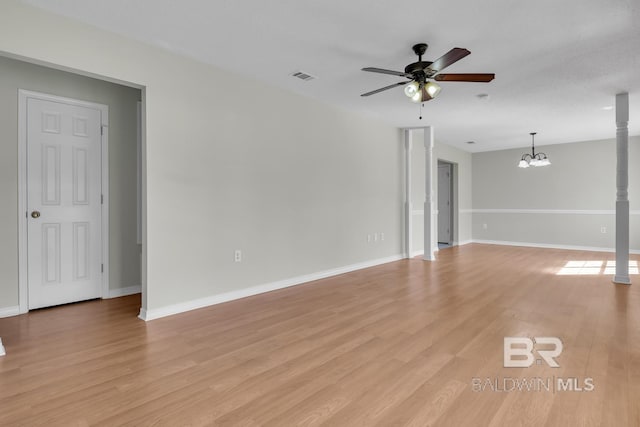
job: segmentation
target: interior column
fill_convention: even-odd
[[[616,126],[617,174],[616,213],[616,262],[615,275],[612,282],[622,284],[631,284],[629,273],[629,211],[628,188],[628,131],[629,109],[629,100],[628,93],[616,94]]]
[[[431,261],[435,260],[435,237],[434,228],[435,222],[433,217],[435,210],[434,204],[433,189],[434,178],[433,163],[434,131],[432,126],[424,128],[425,164],[425,192],[424,215],[424,252],[423,259]]]
[[[408,129],[404,129],[404,136],[405,160],[405,223],[405,258],[411,258],[412,250],[412,236],[413,232],[412,215],[412,201],[411,203],[412,193],[411,179],[412,171],[411,165],[412,155],[412,131]]]

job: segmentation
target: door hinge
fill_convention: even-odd
[[[100,134],[103,135],[104,135],[104,125],[101,125],[100,128]]]
[[[102,193],[101,195],[101,203],[103,206],[104,202],[104,197]]]
[[[101,264],[101,273],[105,272],[104,271],[104,264]]]

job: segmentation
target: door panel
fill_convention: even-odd
[[[27,99],[27,182],[28,296],[30,309],[101,297],[101,268],[102,252],[101,219],[101,110],[34,98]]]
[[[448,164],[438,165],[438,243],[451,243],[451,166]]]

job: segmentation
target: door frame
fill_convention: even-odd
[[[449,161],[438,158],[437,161],[437,167],[444,166],[448,167],[449,177],[448,181],[449,193],[449,199],[450,203],[449,208],[449,241],[447,242],[450,246],[454,246],[455,239],[454,238],[456,226],[454,219],[455,216],[454,213],[457,208],[457,204],[455,200],[454,193],[454,168],[455,164]],[[439,174],[437,179],[438,183],[437,187],[438,189],[438,194],[440,189]],[[439,234],[438,236],[437,243],[445,243],[439,241]],[[441,207],[438,204],[438,213]],[[439,215],[438,220],[439,222]]]
[[[28,182],[27,167],[27,102],[29,98],[62,103],[82,107],[97,109],[101,111],[101,191],[102,195],[101,214],[102,263],[101,286],[101,297],[106,298],[109,293],[109,197],[108,138],[108,105],[101,104],[22,89],[18,89],[18,260],[19,272],[18,276],[19,286],[19,314],[28,313],[28,239],[27,228],[28,224],[27,199]]]
[[[460,244],[459,237],[459,215],[461,210],[459,208],[459,170],[460,164],[454,161],[443,158],[438,158],[438,161],[450,164],[450,180],[451,214],[450,221],[451,231],[450,235],[451,241],[451,246],[457,246]]]

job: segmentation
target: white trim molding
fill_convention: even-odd
[[[8,307],[0,308],[0,318],[10,317],[15,316],[21,314],[20,307],[21,306],[10,306],[12,307]]]
[[[142,102],[138,100],[136,110],[136,117],[137,131],[136,135],[137,155],[137,163],[136,167],[137,185],[136,211],[137,227],[137,244],[142,244]]]
[[[123,288],[111,289],[110,290],[105,298],[114,298],[137,294],[141,293],[142,289],[141,284],[136,286],[132,286]]]
[[[615,252],[615,248],[570,245],[566,245],[542,243],[522,242],[490,240],[483,240],[477,239],[472,241],[472,243],[485,244],[527,247],[542,248],[586,251],[599,252]],[[635,254],[640,254],[640,250],[631,250],[630,253]]]
[[[101,178],[101,187],[102,209],[101,213],[102,251],[102,298],[108,297],[109,293],[109,275],[110,271],[109,250],[110,246],[109,241],[110,222],[109,215],[110,195],[109,186],[109,150],[108,146],[109,136],[109,127],[108,106],[100,104],[89,104],[101,109],[101,165],[102,169]]]
[[[6,355],[6,352],[2,342],[2,340],[0,337],[0,356],[2,356]]]
[[[373,260],[363,262],[333,269],[291,278],[216,295],[206,297],[155,309],[149,309],[141,308],[138,318],[148,321],[193,310],[260,294],[293,286],[305,284],[309,282],[354,271],[380,265],[405,259],[404,255],[395,255],[389,257]]]
[[[572,210],[550,209],[472,209],[471,212],[476,213],[503,214],[554,214],[577,215],[615,215],[615,210]],[[630,211],[630,215],[640,215],[640,210],[635,211]]]

